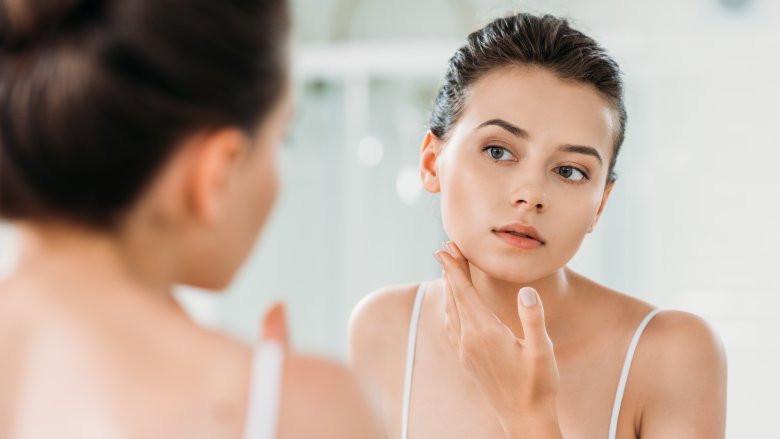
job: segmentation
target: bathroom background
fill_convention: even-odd
[[[775,124],[780,117],[780,4],[775,0],[535,0],[520,1],[478,0],[293,0],[297,115],[281,155],[285,185],[276,210],[258,246],[234,284],[223,295],[182,289],[178,294],[196,320],[250,342],[255,336],[261,314],[273,300],[287,301],[295,348],[344,360],[346,348],[346,326],[351,309],[365,294],[383,285],[416,282],[438,276],[439,270],[431,254],[445,238],[441,229],[436,196],[423,192],[418,182],[418,152],[433,99],[449,57],[471,32],[498,16],[518,10],[565,15],[614,54],[625,74],[629,120],[627,136],[618,164],[619,181],[597,231],[589,236],[571,267],[602,283],[663,307],[687,310],[705,317],[722,336],[729,358],[729,400],[727,428],[729,438],[764,437],[774,428],[780,385],[780,251],[780,136]],[[16,246],[13,228],[0,224],[0,277],[12,269]]]

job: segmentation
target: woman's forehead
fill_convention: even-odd
[[[488,120],[502,120],[522,129],[530,139],[543,143],[558,144],[584,144],[600,149],[606,155],[611,155],[619,122],[615,109],[592,85],[569,80],[563,80],[547,69],[533,67],[513,67],[494,70],[486,74],[471,86],[458,122],[454,128],[461,135],[470,135]]]

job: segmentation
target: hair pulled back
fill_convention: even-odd
[[[183,136],[196,130],[232,126],[251,132],[278,99],[286,83],[288,16],[285,0],[0,0],[0,216],[12,219],[65,219],[100,227],[112,227],[143,190]]]
[[[461,115],[468,96],[469,88],[484,75],[498,68],[513,66],[534,66],[546,69],[563,79],[592,85],[614,108],[619,122],[614,142],[614,152],[609,166],[608,181],[615,181],[614,166],[625,136],[626,114],[623,96],[623,87],[620,70],[616,62],[591,38],[570,26],[567,20],[549,15],[540,16],[524,13],[520,13],[494,20],[483,28],[469,35],[466,43],[450,58],[444,84],[439,89],[430,121],[430,132],[444,140]]]

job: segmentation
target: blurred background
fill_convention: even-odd
[[[589,236],[570,266],[603,284],[660,306],[690,311],[705,317],[722,336],[729,358],[729,403],[727,429],[729,438],[764,437],[773,430],[780,388],[780,254],[780,176],[772,166],[780,163],[780,136],[774,124],[780,116],[780,7],[778,0],[585,0],[510,1],[486,0],[293,0],[297,116],[281,155],[285,184],[276,210],[258,246],[233,286],[223,295],[187,290],[178,292],[184,304],[197,320],[248,341],[255,337],[262,312],[273,300],[287,301],[296,348],[344,360],[346,348],[346,326],[351,308],[367,293],[384,285],[417,282],[438,276],[439,270],[431,254],[444,239],[436,197],[423,192],[418,181],[418,152],[435,92],[440,84],[447,60],[469,33],[494,18],[517,10],[563,15],[606,47],[624,69],[629,119],[627,138],[617,166],[619,181],[597,231]],[[12,268],[15,249],[14,231],[0,224],[0,277]]]

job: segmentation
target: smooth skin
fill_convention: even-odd
[[[445,141],[428,132],[421,153],[421,178],[427,191],[440,194],[443,225],[451,243],[435,255],[441,262],[444,276],[428,283],[420,317],[410,416],[410,438],[607,438],[613,401],[628,344],[641,319],[654,308],[645,302],[611,290],[577,274],[566,267],[587,234],[594,229],[614,187],[607,176],[618,121],[609,103],[591,86],[561,79],[540,67],[510,67],[489,72],[472,86],[462,114]],[[637,347],[619,418],[617,436],[622,439],[721,438],[725,436],[726,358],[719,338],[701,318],[680,311],[663,311],[650,322]],[[350,363],[380,401],[388,438],[401,438],[401,411],[407,336],[417,284],[383,288],[367,296],[354,310],[350,322]],[[535,228],[544,244],[532,249],[511,246],[495,232],[510,223]],[[520,290],[537,302],[527,307],[522,304]]]
[[[187,284],[209,289],[224,289],[244,260],[273,207],[278,185],[276,154],[291,115],[291,97],[288,90],[251,136],[230,127],[192,133],[181,144],[114,231],[102,231],[58,221],[16,223],[21,237],[21,258],[14,272],[0,284],[0,437],[19,439],[42,438],[242,438],[246,415],[252,348],[231,338],[199,327],[189,318],[170,295],[174,284]],[[288,348],[284,365],[278,438],[379,438],[378,430],[361,392],[346,368],[330,361],[293,354]],[[265,339],[286,345],[286,325],[282,307],[275,307],[264,322]]]

